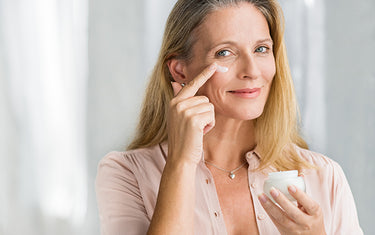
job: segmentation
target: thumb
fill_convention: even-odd
[[[182,88],[183,88],[181,84],[177,82],[171,82],[172,87],[174,92],[174,96],[175,96],[179,93]]]

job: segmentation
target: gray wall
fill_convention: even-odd
[[[327,122],[328,134],[327,154],[340,163],[348,179],[355,198],[360,220],[364,230],[365,234],[375,234],[374,220],[375,216],[375,185],[374,181],[375,175],[375,58],[375,1],[371,0],[354,1],[350,0],[331,0],[326,2],[326,34],[327,68],[326,72]]]
[[[89,68],[87,124],[87,128],[89,183],[89,207],[86,230],[91,232],[86,234],[99,234],[99,224],[94,187],[94,182],[98,161],[107,153],[112,150],[120,150],[125,148],[125,144],[136,123],[137,112],[142,100],[145,77],[142,71],[142,32],[143,28],[142,15],[142,1],[135,1],[130,2],[117,0],[91,0],[89,14]]]
[[[89,178],[89,207],[87,222],[84,230],[91,232],[88,234],[99,234],[99,224],[94,187],[94,182],[98,161],[111,150],[124,150],[129,142],[137,124],[137,118],[143,97],[146,82],[158,53],[165,21],[167,16],[164,11],[169,12],[174,2],[170,0],[156,1],[145,0],[139,1],[104,0],[90,0],[89,19],[89,68],[87,124],[87,142]]]
[[[375,216],[375,187],[372,179],[375,178],[375,161],[373,157],[375,150],[375,65],[375,2],[371,0],[352,1],[348,0],[331,0],[325,2],[325,76],[326,117],[325,124],[327,128],[326,134],[325,154],[337,161],[342,166],[350,184],[356,201],[361,224],[366,234],[375,234],[373,223]],[[156,15],[149,7],[145,14],[145,7],[153,1],[90,0],[89,58],[90,68],[88,103],[88,163],[90,184],[89,213],[86,231],[90,231],[90,234],[98,234],[99,222],[97,216],[93,184],[98,161],[109,151],[123,149],[133,132],[146,80],[146,75],[150,72],[152,62],[157,54],[161,30],[153,30],[146,26],[155,16],[165,20],[166,15],[159,11]],[[158,8],[169,10],[172,1],[160,1],[164,6]]]

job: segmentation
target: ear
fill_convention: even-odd
[[[167,63],[169,70],[174,80],[175,81],[179,83],[187,83],[186,72],[185,67],[186,69],[185,63],[183,60],[175,59],[170,59]]]

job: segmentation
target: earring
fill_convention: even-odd
[[[186,84],[185,83],[181,83],[181,85],[183,88]]]

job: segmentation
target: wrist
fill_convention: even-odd
[[[158,197],[153,217],[152,218],[148,234],[180,234],[183,232],[190,231],[193,226],[194,222],[195,189],[195,180],[197,164],[194,164],[189,161],[183,161],[179,159],[176,161],[168,159],[164,169],[159,188]]]
[[[198,163],[189,159],[181,157],[180,159],[178,158],[170,158],[168,157],[165,167],[165,170],[170,170],[180,172],[186,172],[184,171],[191,172],[195,172],[197,167]]]
[[[194,154],[190,152],[182,151],[172,151],[170,148],[168,152],[167,164],[173,165],[177,167],[184,167],[193,168],[197,166],[201,160],[202,158],[202,154]]]

